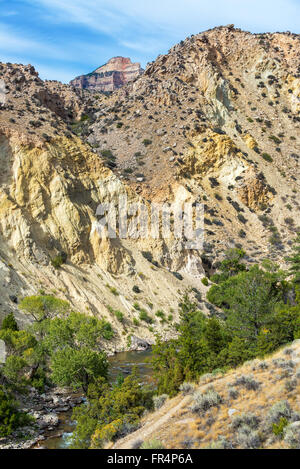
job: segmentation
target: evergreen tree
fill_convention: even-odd
[[[13,313],[9,313],[3,320],[1,327],[2,330],[5,330],[18,331],[19,329]]]
[[[246,271],[246,265],[240,261],[245,257],[245,251],[241,249],[236,248],[232,248],[227,250],[224,255],[224,260],[220,264],[219,271],[221,272],[212,276],[211,279],[213,282],[218,283],[225,281],[227,279],[236,275],[240,272]]]
[[[148,387],[141,384],[136,369],[131,375],[123,379],[119,379],[112,385],[108,384],[102,377],[93,384],[89,386],[87,403],[74,410],[72,418],[77,421],[77,425],[72,437],[72,448],[77,449],[86,449],[91,447],[94,449],[102,448],[107,441],[112,441],[123,436],[137,428],[140,418],[146,409],[149,410],[153,407],[153,391]]]
[[[234,282],[227,281],[227,299],[229,306],[226,323],[229,328],[237,337],[247,340],[249,345],[255,346],[259,333],[262,327],[266,327],[271,323],[275,305],[279,300],[274,283],[274,277],[270,274],[261,270],[258,266],[253,266],[249,272],[244,272],[235,277]]]

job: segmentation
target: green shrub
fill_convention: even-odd
[[[257,428],[259,424],[259,420],[257,416],[254,414],[249,412],[247,413],[243,413],[236,415],[233,416],[231,426],[232,429],[237,430],[242,427],[246,426],[252,429],[256,429]]]
[[[32,424],[33,422],[33,418],[26,414],[18,411],[16,404],[12,397],[4,390],[3,386],[0,386],[0,437],[4,437],[8,436],[15,430],[19,427]]]
[[[281,144],[281,140],[277,137],[273,135],[268,138],[278,145]]]
[[[272,162],[273,162],[273,158],[267,153],[262,153],[262,157],[265,161]]]
[[[273,423],[272,430],[272,431],[276,436],[283,437],[285,427],[287,426],[289,422],[288,421],[285,417],[281,417],[278,423],[279,424]]]
[[[152,324],[153,323],[153,319],[149,316],[145,310],[141,310],[139,314],[139,318],[140,320],[145,322],[149,324]]]
[[[110,291],[114,296],[118,296],[119,294],[118,290],[114,287],[108,285],[108,287]]]
[[[242,386],[246,388],[248,390],[256,390],[259,388],[260,384],[259,382],[254,379],[252,375],[241,375],[235,379],[235,386]]]
[[[221,396],[215,391],[213,387],[210,387],[203,395],[203,393],[199,391],[195,393],[193,397],[194,401],[191,408],[192,412],[198,412],[202,413],[205,412],[211,408],[219,405],[222,401]]]
[[[300,449],[300,421],[298,421],[291,423],[285,427],[284,432],[284,442],[292,449]]]
[[[158,440],[156,439],[152,439],[154,440],[148,440],[143,443],[140,447],[140,449],[164,449],[164,447],[162,443]]]
[[[187,395],[193,393],[195,390],[195,383],[185,382],[181,384],[179,390],[185,395]]]
[[[1,327],[2,330],[6,330],[19,331],[18,326],[13,313],[10,313],[3,319]]]
[[[167,394],[163,394],[159,396],[153,396],[154,409],[157,410],[161,408],[164,404],[168,397],[168,395]]]
[[[57,255],[57,256],[51,259],[51,263],[52,265],[55,269],[59,269],[63,264],[64,263],[63,259],[61,255]]]
[[[113,159],[115,158],[112,152],[110,151],[112,150],[103,150],[102,149],[101,154],[105,159]]]
[[[126,378],[121,377],[112,385],[102,379],[89,386],[88,395],[88,405],[83,405],[74,409],[72,419],[78,423],[72,435],[71,444],[72,449],[86,449],[91,448],[95,449],[102,448],[107,441],[113,441],[124,436],[138,428],[140,418],[145,411],[153,409],[153,392],[148,386],[144,386],[135,371]]]
[[[209,282],[207,278],[205,277],[204,276],[201,280],[202,284],[206,286],[210,285],[209,284]]]
[[[237,436],[237,442],[239,446],[243,449],[255,449],[260,447],[261,445],[261,435],[257,430],[253,429],[246,425],[245,425],[240,428],[239,428]]]
[[[237,389],[235,387],[229,386],[228,389],[228,397],[231,399],[237,399],[239,395],[239,393]]]
[[[232,449],[233,447],[232,443],[222,436],[218,436],[218,439],[210,444],[208,448],[208,449],[215,450],[219,450]]]
[[[121,311],[117,310],[115,311],[114,312],[114,313],[119,322],[123,323],[124,321],[124,315]]]
[[[109,322],[104,319],[103,319],[99,321],[100,325],[100,331],[103,338],[107,340],[111,340],[114,336],[114,332],[112,326]]]
[[[162,310],[158,310],[155,314],[155,316],[156,316],[161,319],[164,320],[165,320],[165,315],[163,311]]]
[[[178,272],[172,272],[172,273],[178,280],[182,281],[183,280],[183,276]]]
[[[238,219],[241,223],[246,224],[247,222],[247,220],[240,212],[237,217]]]
[[[291,418],[292,414],[292,410],[288,401],[283,400],[274,404],[270,409],[267,416],[267,422],[273,427],[274,424],[278,425],[282,419],[287,420]]]

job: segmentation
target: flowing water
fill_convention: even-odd
[[[151,365],[145,361],[151,356],[151,349],[145,351],[139,352],[134,351],[130,352],[122,352],[108,358],[110,366],[109,371],[109,377],[112,382],[121,374],[126,377],[127,375],[131,373],[133,368],[136,367],[142,382],[151,382],[152,372]],[[74,428],[75,423],[71,420],[72,410],[59,414],[60,423],[58,427],[46,437],[46,439],[40,442],[36,447],[39,447],[49,449],[63,449],[68,448],[68,442]]]

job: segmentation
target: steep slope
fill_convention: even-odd
[[[285,449],[295,446],[299,449],[300,405],[299,397],[300,375],[300,343],[297,341],[264,361],[254,360],[224,375],[204,375],[198,384],[184,387],[190,391],[186,394],[181,393],[177,397],[167,400],[160,409],[144,418],[140,429],[115,443],[113,448],[120,449],[138,448],[145,441],[158,440],[168,449],[203,449],[207,448],[218,449],[247,449],[252,448]],[[209,391],[215,397],[215,401],[211,398],[212,405],[196,409],[195,402],[200,401],[200,396],[206,396]],[[285,430],[276,434],[273,424],[278,426],[281,418],[285,418]]]
[[[100,155],[103,150],[109,149],[115,157],[115,172],[132,186],[134,190],[148,199],[157,201],[176,200],[180,190],[185,190],[191,200],[204,202],[206,207],[206,238],[208,254],[212,262],[217,251],[233,243],[241,243],[252,256],[271,254],[279,259],[282,255],[282,245],[287,245],[299,220],[299,205],[297,199],[299,188],[299,113],[300,107],[299,82],[299,36],[287,33],[253,35],[229,26],[214,29],[189,38],[172,48],[167,55],[159,56],[138,80],[124,87],[100,105],[90,129],[89,141]]]
[[[299,203],[297,199],[299,188],[299,36],[286,33],[254,35],[230,27],[217,28],[187,39],[149,65],[145,73],[109,96],[49,81],[43,82],[31,66],[1,64],[0,155],[1,168],[0,179],[0,269],[1,317],[14,309],[20,322],[27,320],[18,310],[18,300],[21,296],[45,291],[69,300],[75,309],[111,319],[116,333],[115,340],[103,345],[109,350],[122,350],[130,346],[133,334],[151,343],[157,330],[167,339],[174,334],[178,300],[186,287],[192,289],[201,309],[207,313],[212,307],[205,302],[206,287],[200,282],[202,277],[213,272],[226,248],[241,245],[247,250],[249,263],[267,256],[282,264],[299,224]],[[179,239],[99,239],[96,210],[100,203],[117,203],[120,194],[126,194],[130,202],[143,202],[148,206],[152,202],[204,204],[205,241],[203,251],[187,249]],[[67,254],[67,262],[57,271],[50,262],[62,251]],[[116,309],[124,313],[125,323],[117,320]],[[152,325],[140,319],[146,313],[151,317]],[[162,309],[169,321],[154,314]]]
[[[168,311],[176,306],[180,295],[180,289],[189,286],[189,281],[181,281],[165,269],[158,269],[140,253],[147,250],[148,242],[135,242],[131,240],[100,238],[97,229],[97,206],[101,203],[117,201],[120,194],[127,194],[128,200],[137,202],[141,199],[105,166],[95,152],[79,138],[73,135],[71,123],[83,115],[78,125],[85,122],[85,112],[90,112],[97,99],[88,92],[75,91],[67,86],[54,82],[42,82],[32,66],[2,65],[2,78],[6,85],[6,100],[1,109],[0,122],[0,159],[1,163],[0,186],[0,287],[1,295],[0,318],[12,310],[21,324],[29,320],[18,310],[18,300],[23,296],[42,292],[54,294],[68,300],[76,310],[107,318],[111,321],[116,332],[115,339],[102,345],[108,350],[122,350],[131,346],[139,347],[139,340],[131,340],[132,334],[145,339],[150,344],[153,340],[153,333],[159,330],[167,337],[173,334],[172,323],[155,320],[154,312],[159,309]],[[57,271],[50,261],[62,252],[67,254],[67,262]],[[142,309],[152,316],[153,326],[139,319]],[[115,310],[121,311],[126,319],[121,323],[117,318]]]
[[[107,62],[106,64],[99,67],[94,71],[86,75],[82,75],[70,81],[70,85],[76,88],[87,89],[95,91],[108,92],[112,92],[120,88],[129,82],[133,80],[143,73],[144,71],[139,63],[132,63],[130,58],[118,57],[114,57]]]

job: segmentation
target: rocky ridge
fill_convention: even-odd
[[[143,73],[144,71],[139,63],[132,63],[130,58],[118,57],[114,57],[107,62],[106,64],[99,67],[94,71],[86,75],[82,75],[70,81],[70,85],[76,88],[83,89],[87,89],[100,92],[112,92],[120,88],[129,82],[135,79]]]

